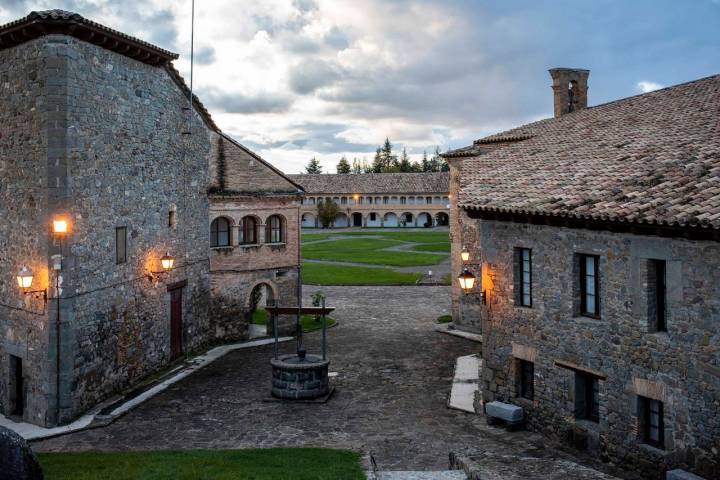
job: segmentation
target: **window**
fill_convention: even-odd
[[[277,215],[269,216],[266,227],[266,242],[271,243],[282,243],[284,240],[283,222],[281,217]]]
[[[413,217],[411,213],[407,213],[403,216],[405,216],[405,222],[408,223],[412,223],[413,221]]]
[[[667,331],[667,325],[666,318],[667,314],[666,301],[666,261],[651,259],[648,263],[647,293],[648,295],[648,316],[650,331]]]
[[[173,209],[168,212],[168,228],[174,229],[176,226],[176,211]]]
[[[230,246],[230,226],[229,221],[225,218],[220,217],[213,220],[211,224],[211,247],[225,247]]]
[[[116,254],[116,264],[123,264],[127,262],[127,227],[117,227],[115,232]]]
[[[534,363],[526,360],[518,359],[518,387],[517,396],[531,400],[534,398]]]
[[[370,221],[376,221],[377,215],[376,217],[376,213],[372,212],[370,214]]]
[[[342,197],[341,199],[341,203],[342,205],[346,205],[347,203],[347,197]]]
[[[373,202],[373,198],[371,197],[367,197],[366,199],[368,204],[372,204]]]
[[[432,197],[426,197],[426,204],[432,204]]]
[[[594,422],[599,422],[599,391],[598,378],[589,374],[581,372],[575,372],[575,418],[587,420]]]
[[[639,416],[642,428],[641,431],[641,437],[643,442],[658,448],[664,449],[664,432],[663,409],[663,402],[657,400],[639,396],[638,401]]]
[[[598,318],[600,317],[599,300],[599,273],[598,269],[599,261],[599,257],[594,255],[580,255],[580,315]]]
[[[515,283],[516,291],[516,305],[527,307],[532,307],[532,283],[531,250],[526,248],[516,248],[516,266],[515,270],[516,274],[516,279]]]
[[[257,221],[254,217],[249,216],[242,218],[242,234],[241,243],[246,245],[250,245],[257,244]]]
[[[406,197],[400,197],[400,203],[402,204],[406,204],[407,202],[407,201]]]
[[[389,204],[389,197],[383,197],[383,204]]]

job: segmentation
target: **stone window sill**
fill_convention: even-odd
[[[656,457],[665,458],[670,453],[667,451],[659,448],[642,442],[642,440],[638,440],[640,441],[639,446],[640,449],[645,451],[651,454]]]
[[[241,248],[249,249],[258,248],[260,247],[260,244],[239,244],[238,247]]]
[[[272,247],[285,247],[287,243],[283,242],[269,242],[265,245]]]
[[[221,252],[234,250],[234,246],[214,246],[216,247],[211,247],[211,250]]]

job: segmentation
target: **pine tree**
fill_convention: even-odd
[[[427,152],[425,151],[424,150],[421,165],[421,171],[424,172],[429,172],[431,171],[431,167],[430,162],[428,159]]]
[[[351,173],[351,168],[350,164],[344,154],[337,165],[336,170],[338,174],[347,174]]]
[[[305,168],[307,174],[321,174],[322,172],[322,168],[323,168],[319,161],[314,157],[313,157]]]
[[[353,157],[352,169],[352,173],[354,174],[358,174],[365,173],[363,169],[363,167],[360,161],[355,157],[354,159]]]
[[[428,171],[435,172],[440,172],[442,167],[442,160],[440,156],[440,152],[439,147],[436,147],[435,151],[433,155],[430,160],[430,170]]]
[[[399,171],[402,172],[411,172],[412,170],[412,165],[410,161],[409,157],[405,148],[403,148],[402,154],[401,154],[399,162]]]
[[[372,164],[371,171],[374,173],[382,173],[384,169],[384,159],[382,149],[378,147]]]

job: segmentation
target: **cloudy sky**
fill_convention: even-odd
[[[589,100],[593,105],[714,74],[720,73],[720,0],[561,0],[553,1],[517,0],[198,0],[196,7],[195,53],[195,87],[221,128],[288,173],[298,173],[311,157],[317,156],[331,173],[341,155],[372,159],[375,148],[387,137],[399,148],[405,147],[413,158],[438,147],[444,150],[467,145],[479,137],[552,114],[549,67],[577,67],[591,69]],[[75,11],[91,19],[181,54],[177,67],[189,78],[190,0],[0,0],[0,24],[13,20],[35,10],[58,8]]]

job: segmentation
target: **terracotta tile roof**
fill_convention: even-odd
[[[401,193],[447,193],[449,189],[449,173],[445,172],[437,173],[393,173],[341,174],[316,174],[287,175],[294,181],[303,186],[307,194],[381,194],[388,193],[392,194]]]
[[[476,149],[487,140],[517,138],[516,141],[463,161],[460,182],[459,205],[465,208],[501,212],[572,217],[580,219],[627,222],[643,224],[720,229],[720,74],[711,77],[616,101],[533,123],[477,141],[469,149]]]
[[[22,18],[0,26],[0,50],[12,47],[45,35],[56,34],[62,34],[72,36],[84,41],[89,42],[145,63],[156,65],[163,65],[178,58],[177,54],[105,26],[88,19],[76,13],[62,10],[48,10],[46,11],[34,11]]]

